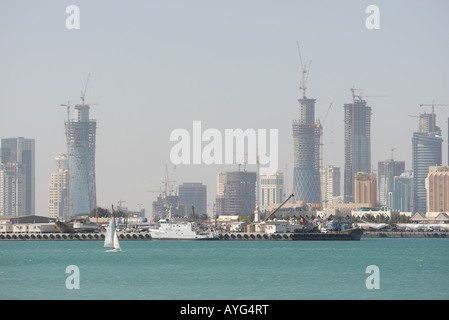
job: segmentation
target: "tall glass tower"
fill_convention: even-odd
[[[194,209],[195,214],[200,215],[207,214],[207,186],[200,183],[184,183],[179,186],[179,204],[186,207],[186,214],[191,215]]]
[[[414,191],[414,212],[418,212],[425,213],[427,209],[427,197],[425,184],[425,180],[429,172],[429,167],[434,166],[441,166],[442,162],[442,139],[438,134],[434,133],[415,132],[412,139],[413,149]]]
[[[429,172],[429,166],[442,166],[442,144],[441,129],[436,124],[436,115],[433,111],[431,114],[426,113],[420,114],[418,132],[413,132],[412,145],[414,181],[414,208],[413,212],[418,212],[425,213],[427,209],[427,197],[425,184],[425,180]]]
[[[294,161],[293,184],[293,192],[296,202],[301,200],[307,203],[320,203],[320,182],[319,167],[320,127],[314,121],[315,99],[309,99],[305,98],[299,99],[300,107],[300,115],[299,120],[294,120],[292,124],[294,145]]]
[[[361,97],[355,97],[354,92],[355,89],[351,89],[353,93],[353,98],[352,103],[346,104],[344,106],[344,138],[345,154],[344,183],[344,194],[345,202],[354,202],[354,177],[357,172],[371,172],[371,142],[370,138],[371,116],[371,107],[366,105],[366,101],[361,99]]]
[[[96,189],[95,164],[96,120],[89,119],[89,112],[90,106],[85,104],[82,96],[82,105],[75,105],[75,119],[69,120],[70,113],[68,105],[68,119],[65,123],[67,147],[68,147],[69,167],[70,182],[69,189],[69,197],[71,204],[69,211],[69,215],[74,215],[88,213],[96,208]]]
[[[21,137],[16,138],[5,138],[1,140],[1,163],[5,164],[12,163],[19,164],[15,168],[23,167],[24,173],[24,200],[22,204],[21,202],[17,205],[23,210],[16,211],[26,215],[35,215],[35,140]]]
[[[308,71],[303,67],[302,74],[302,81],[301,85],[302,93],[302,98],[298,100],[299,104],[299,119],[293,121],[292,127],[293,131],[294,153],[293,192],[295,201],[303,201],[307,203],[314,203],[319,204],[321,201],[320,178],[319,168],[320,164],[320,138],[321,126],[315,122],[315,99],[308,99],[305,94],[305,73]]]

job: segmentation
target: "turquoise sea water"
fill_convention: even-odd
[[[449,299],[449,239],[382,239],[364,238],[360,241],[339,242],[299,241],[221,241],[205,242],[183,241],[121,241],[123,252],[107,253],[101,241],[0,241],[0,299],[148,299],[227,300],[253,299],[258,300],[334,299]],[[372,274],[366,273],[366,268],[372,264],[379,268],[379,289],[367,289],[366,280]],[[70,264],[79,268],[79,289],[66,289],[66,278],[74,276],[65,270]]]

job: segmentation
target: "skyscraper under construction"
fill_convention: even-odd
[[[354,202],[354,177],[357,172],[364,172],[369,173],[371,170],[371,142],[370,138],[371,116],[371,107],[367,106],[365,100],[360,96],[356,97],[355,92],[356,89],[352,88],[352,102],[348,104],[344,104],[344,138],[345,154],[344,185],[344,196],[345,202]]]
[[[67,120],[65,123],[65,128],[69,162],[69,173],[70,177],[69,194],[69,215],[75,215],[89,212],[96,208],[96,189],[95,166],[96,120],[90,119],[89,114],[90,105],[84,103],[84,92],[81,98],[82,104],[74,106],[75,110],[75,119],[70,120],[70,104],[67,105]]]
[[[319,172],[320,160],[320,134],[321,126],[315,122],[315,99],[308,99],[305,95],[305,74],[307,71],[304,66],[302,73],[302,82],[301,86],[302,92],[302,97],[299,101],[299,119],[293,121],[292,127],[293,131],[294,151],[293,193],[296,201],[304,201],[307,203],[320,203],[320,176]]]

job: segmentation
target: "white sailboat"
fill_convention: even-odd
[[[116,252],[121,251],[121,247],[119,241],[116,229],[115,219],[113,216],[107,228],[105,238],[104,247],[112,247],[112,249],[105,251],[108,252]]]

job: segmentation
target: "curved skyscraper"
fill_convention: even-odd
[[[314,115],[315,103],[315,99],[308,99],[305,97],[299,99],[300,107],[300,115],[299,120],[294,120],[292,124],[294,145],[294,161],[293,184],[293,193],[296,201],[303,201],[307,203],[320,203],[320,186],[319,163],[320,133],[320,128],[315,122]]]
[[[69,119],[65,122],[67,146],[68,148],[70,181],[69,192],[69,197],[71,200],[71,215],[75,215],[90,212],[96,208],[96,190],[95,167],[95,152],[96,130],[96,120],[89,119],[89,105],[84,104],[84,98],[82,105],[75,105],[75,119],[71,120]]]
[[[320,177],[319,171],[320,161],[320,134],[321,126],[315,122],[315,99],[308,99],[305,95],[305,74],[307,71],[304,66],[302,70],[302,81],[301,85],[302,93],[302,97],[299,101],[299,119],[293,121],[292,127],[293,131],[294,149],[293,193],[295,201],[303,201],[307,203],[314,203],[318,204],[321,202]]]

